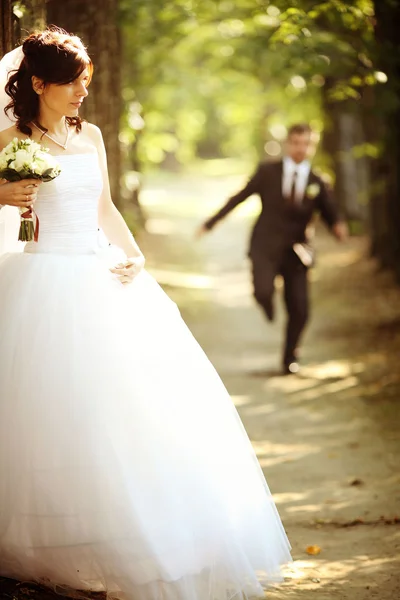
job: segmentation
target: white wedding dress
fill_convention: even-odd
[[[102,183],[96,154],[60,155],[61,175],[53,182],[42,184],[35,208],[40,220],[40,242],[27,244],[23,253],[7,253],[0,257],[0,575],[44,582],[59,590],[76,589],[107,590],[111,598],[135,600],[224,600],[263,597],[262,584],[280,579],[280,565],[290,561],[289,544],[247,435],[222,382],[181,318],[177,308],[148,273],[142,272],[129,287],[121,285],[109,271],[111,257],[97,246],[97,205]]]

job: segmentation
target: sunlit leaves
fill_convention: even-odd
[[[356,145],[352,149],[352,153],[355,158],[364,158],[362,157],[378,158],[382,149],[382,148],[374,144],[369,143],[365,143]]]
[[[244,22],[238,19],[232,19],[226,20],[221,22],[217,27],[219,34],[224,38],[234,38],[239,37],[243,35],[245,31],[245,26]]]
[[[345,81],[338,81],[335,86],[330,89],[328,93],[328,99],[331,101],[342,101],[350,99],[354,99],[356,100],[360,99],[360,92],[348,83]]]
[[[211,138],[216,152],[242,152],[265,137],[265,131],[259,131],[275,119],[283,126],[297,114],[303,119],[307,113],[317,115],[320,92],[328,78],[336,82],[330,86],[330,99],[336,101],[351,99],[358,100],[364,86],[384,82],[385,74],[376,70],[371,52],[373,6],[371,0],[329,0],[317,2],[305,0],[121,0],[121,14],[125,44],[124,97],[128,103],[139,101],[143,107],[142,115],[145,125],[140,134],[142,143],[149,147],[148,139],[162,148],[162,152],[145,151],[145,157],[160,160],[162,153],[175,152],[181,159],[193,155],[197,146],[211,147]],[[173,151],[170,136],[179,142]],[[202,115],[200,119],[191,119],[189,114]],[[124,118],[125,126],[129,126],[129,118]],[[295,99],[296,111],[291,107]]]

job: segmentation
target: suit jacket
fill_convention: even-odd
[[[298,243],[308,243],[306,236],[306,229],[317,210],[326,224],[330,229],[339,219],[338,212],[330,193],[322,180],[311,169],[305,194],[301,202],[290,204],[288,200],[283,197],[282,189],[283,161],[275,162],[261,163],[245,187],[238,193],[229,199],[227,203],[211,218],[205,224],[206,228],[210,229],[238,205],[253,194],[257,194],[261,197],[262,210],[255,224],[251,237],[249,255],[252,259],[267,258],[277,262],[281,260],[286,250]]]

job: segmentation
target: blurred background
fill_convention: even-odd
[[[295,561],[281,587],[270,591],[270,600],[331,600],[395,600],[400,597],[400,410],[400,192],[399,188],[400,98],[400,0],[25,0],[1,0],[0,53],[12,49],[29,32],[53,23],[81,36],[96,68],[83,115],[102,129],[106,144],[114,200],[126,218],[147,257],[147,267],[178,304],[187,323],[221,375],[242,418],[267,477],[291,541]],[[313,314],[304,342],[302,375],[282,377],[272,375],[279,362],[285,315],[280,303],[276,323],[268,327],[253,301],[246,254],[250,226],[260,208],[256,197],[241,205],[216,231],[200,241],[194,239],[195,228],[242,186],[258,161],[281,158],[287,128],[296,121],[311,123],[319,143],[313,166],[334,186],[335,196],[352,234],[347,243],[338,245],[320,226],[317,231],[317,267],[310,272]],[[0,598],[48,598],[32,587],[16,588],[0,579]],[[277,279],[277,295],[281,295],[282,282]]]

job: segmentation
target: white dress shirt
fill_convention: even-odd
[[[290,157],[286,156],[283,159],[283,166],[282,189],[284,198],[290,198],[291,194],[294,173],[296,172],[295,201],[301,204],[305,193],[311,168],[311,163],[307,160],[305,160],[300,163],[295,163]]]

